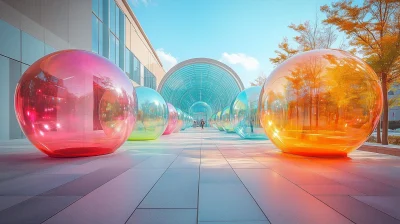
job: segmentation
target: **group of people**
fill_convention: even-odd
[[[202,129],[204,129],[205,121],[202,119],[201,118],[200,125]],[[197,120],[193,121],[193,126],[194,128],[197,127],[197,122],[195,121]]]

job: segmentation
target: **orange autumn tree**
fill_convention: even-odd
[[[269,60],[275,65],[277,65],[281,63],[299,52],[299,50],[292,48],[289,46],[288,39],[285,37],[282,42],[278,45],[279,50],[275,50],[276,55],[278,55],[274,58],[270,58]]]
[[[324,21],[325,24],[333,25],[339,30],[345,32],[350,41],[350,45],[354,47],[357,51],[363,55],[365,60],[371,65],[380,78],[383,92],[382,139],[382,144],[388,145],[388,110],[389,110],[387,93],[392,83],[396,82],[399,78],[398,67],[400,52],[400,0],[364,0],[363,5],[355,5],[352,0],[343,0],[341,1],[332,3],[331,6],[325,5],[321,7],[321,11],[325,13],[327,17]]]

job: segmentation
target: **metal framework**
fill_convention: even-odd
[[[231,103],[239,92],[241,92],[244,88],[242,82],[236,73],[228,66],[216,60],[205,58],[193,58],[179,63],[169,70],[160,83],[158,90],[165,100],[184,111],[188,113],[190,108],[195,102],[202,101],[206,102],[212,109],[214,113],[222,109]]]

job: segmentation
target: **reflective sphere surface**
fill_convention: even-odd
[[[185,130],[187,127],[187,114],[186,113],[182,111],[183,115],[183,119],[182,117],[183,121],[183,124],[181,128],[181,130]]]
[[[182,111],[183,110],[178,109],[180,108],[175,108],[177,112],[177,123],[176,127],[173,132],[175,133],[180,132],[184,124],[184,115]]]
[[[382,109],[382,91],[378,77],[368,65],[356,57],[346,52],[337,50],[315,50],[296,55],[289,59],[274,70],[268,78],[263,87],[260,102],[261,121],[266,133],[273,143],[284,152],[309,156],[345,156],[350,152],[356,149],[365,142],[376,126]]]
[[[215,121],[217,127],[219,131],[225,131],[225,130],[222,123],[221,119],[221,115],[222,113],[220,110],[218,113],[217,111],[216,117],[216,121],[215,119],[216,123]]]
[[[127,140],[152,140],[156,139],[162,135],[166,128],[168,121],[168,111],[167,104],[161,95],[156,91],[150,88],[146,87],[140,87],[136,88],[138,103],[138,112],[137,121],[134,129]]]
[[[226,132],[231,133],[235,132],[234,128],[230,120],[230,106],[228,106],[224,108],[221,114],[221,123],[223,127]]]
[[[217,115],[215,114],[213,114],[210,119],[210,125],[215,128],[218,129],[217,122],[216,124],[216,119]]]
[[[163,134],[163,135],[167,135],[172,134],[175,129],[177,125],[178,119],[178,114],[175,108],[172,104],[168,103],[167,104],[167,105],[169,113],[168,123],[166,128]]]
[[[231,122],[235,128],[235,131],[240,137],[248,139],[268,139],[263,129],[260,124],[258,112],[258,105],[261,88],[260,86],[256,86],[246,89],[238,94],[232,105],[231,110]]]
[[[78,50],[65,50],[50,54],[38,60],[28,68],[21,78],[17,86],[15,94],[15,108],[17,119],[24,133],[34,146],[48,155],[54,157],[67,157],[90,156],[112,153],[126,141],[135,124],[137,111],[137,103],[136,92],[129,79],[122,70],[105,58],[90,52]]]

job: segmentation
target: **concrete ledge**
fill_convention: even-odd
[[[372,143],[366,142],[365,144],[361,146],[358,150],[371,152],[389,155],[396,156],[400,156],[400,146],[394,145],[383,145],[376,143]]]

